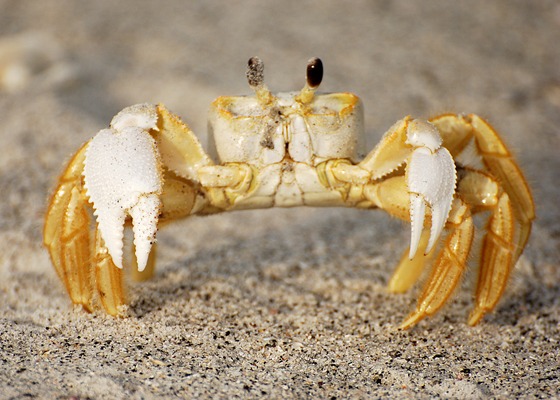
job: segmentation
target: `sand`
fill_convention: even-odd
[[[122,1],[79,2],[66,0],[31,2],[0,1],[0,379],[0,398],[75,398],[110,399],[197,398],[560,398],[560,214],[558,205],[560,162],[560,5],[554,1],[525,2],[504,0],[491,2],[327,1],[244,2]],[[250,93],[244,77],[246,60],[256,54],[264,60],[267,85],[274,90],[298,90],[303,84],[306,60],[320,56],[325,66],[324,91],[352,91],[362,97],[366,108],[367,143],[371,149],[390,125],[407,114],[425,118],[443,112],[475,112],[489,119],[512,148],[533,189],[538,213],[530,242],[496,311],[474,328],[465,323],[472,304],[477,258],[473,256],[460,289],[443,311],[406,332],[397,328],[414,306],[421,286],[404,295],[389,295],[385,286],[409,238],[409,227],[382,212],[308,208],[247,211],[181,221],[159,231],[158,269],[153,281],[129,285],[129,318],[117,319],[73,307],[42,246],[42,226],[47,200],[66,159],[125,106],[143,102],[162,102],[184,118],[205,143],[207,107],[216,96]]]

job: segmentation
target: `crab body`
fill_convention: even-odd
[[[252,177],[251,187],[234,200],[230,206],[222,205],[231,209],[245,209],[249,208],[337,205],[343,205],[344,201],[339,193],[330,189],[324,182],[319,165],[333,159],[358,159],[358,147],[363,137],[363,112],[360,100],[353,94],[330,94],[317,96],[313,104],[303,104],[298,99],[299,93],[280,93],[268,104],[262,104],[257,97],[220,97],[212,104],[209,117],[209,128],[212,146],[210,153],[223,164],[249,166]]]
[[[102,130],[75,154],[60,179],[46,217],[44,239],[54,265],[73,302],[93,310],[95,293],[108,313],[117,316],[125,303],[121,270],[129,257],[123,251],[124,226],[130,221],[134,235],[135,255],[138,271],[152,271],[154,263],[153,251],[158,225],[180,218],[239,209],[304,206],[338,206],[380,209],[411,223],[411,242],[389,284],[389,290],[396,292],[405,291],[415,282],[425,267],[433,265],[416,309],[401,326],[407,328],[440,309],[450,296],[460,279],[470,253],[474,231],[471,215],[484,211],[491,213],[483,246],[474,309],[469,319],[469,324],[475,324],[496,305],[506,285],[509,273],[525,247],[534,217],[534,207],[528,185],[504,144],[489,124],[477,116],[444,115],[425,121],[406,117],[393,125],[374,149],[363,156],[363,108],[358,97],[350,93],[316,94],[323,73],[320,59],[309,60],[306,84],[300,92],[272,94],[263,83],[263,64],[258,58],[249,61],[248,82],[255,92],[253,96],[219,97],[211,106],[209,115],[210,155],[205,152],[196,137],[182,121],[162,106],[143,104],[126,108],[114,117],[108,129]],[[96,224],[92,223],[89,208],[93,209]]]

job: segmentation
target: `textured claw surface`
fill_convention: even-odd
[[[123,229],[127,214],[132,217],[134,235],[139,270],[143,270],[153,242],[154,242],[160,205],[159,197],[162,192],[162,183],[161,164],[155,141],[147,130],[154,129],[157,121],[157,115],[154,108],[146,105],[128,107],[115,117],[110,128],[100,131],[92,140],[87,148],[84,166],[84,176],[87,195],[92,203],[102,237],[115,265],[122,268]]]
[[[441,139],[437,130],[434,126],[427,122],[415,120],[410,123],[408,130],[408,143],[416,147],[408,163],[407,174],[407,183],[410,194],[411,209],[411,243],[409,256],[412,259],[416,253],[423,228],[425,213],[425,204],[429,205],[431,209],[432,219],[430,236],[426,250],[426,254],[433,248],[443,229],[447,220],[453,199],[456,183],[456,173],[454,161],[448,150],[441,146]]]

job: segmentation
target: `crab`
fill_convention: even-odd
[[[76,152],[60,177],[47,212],[44,228],[44,241],[58,275],[66,287],[72,302],[91,312],[101,304],[107,313],[116,316],[122,315],[126,300],[123,287],[123,264],[135,265],[140,278],[150,277],[154,271],[156,232],[162,224],[193,215],[205,215],[233,210],[304,206],[333,206],[380,209],[411,224],[410,245],[403,255],[388,285],[389,291],[399,293],[409,290],[425,269],[431,267],[415,309],[400,326],[405,330],[438,311],[447,301],[460,281],[472,248],[474,232],[473,215],[481,213],[490,214],[484,230],[474,304],[467,323],[474,325],[495,308],[505,289],[511,272],[527,244],[535,214],[530,188],[510,152],[490,124],[477,115],[445,114],[426,120],[406,117],[396,122],[372,151],[363,157],[363,110],[361,100],[352,93],[317,94],[323,75],[323,64],[317,57],[308,61],[306,73],[306,85],[298,92],[272,94],[264,83],[264,63],[254,56],[248,62],[247,79],[255,94],[248,96],[220,97],[211,104],[209,115],[210,157],[187,125],[162,105],[141,104],[125,108],[113,118],[109,128],[103,129]],[[123,250],[124,227],[131,227],[134,238],[134,249]]]

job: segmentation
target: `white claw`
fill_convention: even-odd
[[[454,161],[448,150],[441,146],[442,141],[438,131],[432,124],[424,121],[414,120],[409,125],[407,133],[407,143],[416,147],[408,161],[407,172],[407,183],[410,194],[411,232],[411,242],[409,256],[411,260],[417,252],[421,234],[423,229],[426,203],[430,208],[432,216],[430,237],[424,254],[429,253],[436,243],[444,227],[448,217],[453,199],[456,183],[456,173]]]
[[[149,129],[156,129],[157,117],[155,107],[148,105],[138,105],[124,109],[112,121],[111,128],[102,130],[91,140],[86,151],[83,174],[88,197],[93,206],[101,236],[116,266],[122,268],[123,229],[127,214],[132,217],[135,247],[139,271],[144,269],[155,237],[163,183],[160,158],[155,141],[149,133]]]
[[[152,246],[155,241],[155,234],[157,230],[158,215],[160,206],[160,201],[158,195],[154,194],[149,194],[139,198],[138,202],[130,211],[133,223],[134,242],[136,258],[139,271],[143,271],[147,263],[148,257]]]
[[[425,202],[422,196],[414,193],[410,195],[410,206],[411,228],[411,239],[409,255],[410,259],[413,258],[417,251],[420,240],[421,235],[423,228],[424,219],[425,215]]]

